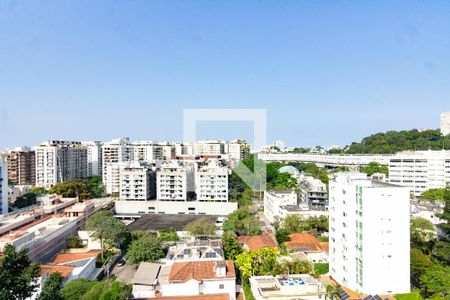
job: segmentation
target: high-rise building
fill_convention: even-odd
[[[66,141],[47,141],[35,147],[36,165],[36,186],[40,187],[49,188],[60,182],[71,181],[87,177],[87,151],[86,147],[82,146],[80,142]]]
[[[155,174],[147,165],[135,162],[121,168],[120,173],[120,200],[143,201],[155,198]]]
[[[240,160],[244,160],[249,158],[250,156],[250,144],[244,141],[238,140],[230,142],[226,146],[226,151],[228,154],[230,159]]]
[[[35,185],[36,176],[35,167],[35,152],[28,148],[24,147],[20,147],[2,154],[5,158],[8,171],[8,176],[9,182],[15,185]]]
[[[448,136],[446,135],[450,134],[450,112],[442,112],[440,118],[440,126],[441,132],[444,136]]]
[[[328,191],[327,187],[320,179],[314,178],[310,176],[305,176],[299,180],[300,194],[300,201],[308,205],[308,207],[326,207],[328,204]]]
[[[225,154],[225,143],[220,141],[210,140],[206,140],[208,141],[200,141],[194,144],[194,155],[205,156],[218,156],[224,154]]]
[[[109,164],[112,164],[132,161],[134,153],[133,151],[133,147],[130,143],[129,138],[125,137],[126,138],[121,138],[115,139],[111,141],[103,143],[102,148],[102,169],[103,183],[106,187],[106,176],[107,176],[106,172]]]
[[[204,202],[228,202],[228,190],[229,186],[228,173],[228,168],[225,166],[221,166],[218,161],[210,161],[205,165],[200,167],[196,172],[196,176],[195,180],[197,200]]]
[[[329,216],[330,216],[329,235],[330,275],[340,284],[354,291],[366,294],[387,294],[406,293],[410,291],[410,233],[409,229],[410,215],[409,188],[379,182],[368,179],[367,175],[359,173],[339,173],[330,183]]]
[[[411,151],[401,152],[390,158],[389,167],[389,182],[399,185],[409,187],[411,191],[414,195],[419,196],[425,191],[429,189],[439,188],[443,188],[450,183],[450,151],[440,150],[442,151]]]
[[[86,147],[87,151],[87,173],[89,177],[96,176],[102,176],[102,143],[98,141],[84,141],[80,144],[85,147]]]
[[[173,163],[171,164],[167,164],[161,167],[161,169],[157,173],[157,199],[163,201],[186,201],[187,199],[188,182],[187,181],[188,174],[187,173],[187,169],[177,164]]]
[[[139,142],[134,142],[132,143],[133,147],[133,155],[134,161],[145,162],[154,162],[155,160],[155,145],[153,142],[149,141],[137,141]]]
[[[2,214],[6,214],[8,211],[8,175],[7,166],[5,160],[1,155],[0,158],[0,215]]]

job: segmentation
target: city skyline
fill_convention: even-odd
[[[186,2],[60,2],[56,5],[43,2],[25,2],[9,1],[0,4],[0,72],[0,129],[4,133],[0,148],[37,144],[48,139],[82,140],[107,140],[126,135],[135,140],[182,140],[182,115],[185,108],[267,108],[268,122],[268,141],[283,139],[288,146],[345,145],[377,132],[418,128],[439,128],[439,112],[449,111],[450,86],[448,73],[450,46],[444,38],[449,35],[448,4],[443,4],[403,1],[395,3],[382,2],[348,5],[344,3],[269,2],[249,1],[238,6],[232,1],[216,5],[206,1]],[[210,138],[224,139],[245,138],[251,141],[251,125],[245,122],[241,124],[208,124],[199,129],[199,139]]]

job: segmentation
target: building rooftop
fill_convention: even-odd
[[[317,238],[312,235],[308,233],[294,233],[289,235],[291,241],[285,242],[286,249],[295,250],[310,252],[320,252],[323,250],[320,246],[320,242]]]
[[[226,261],[226,268],[224,276],[217,276],[216,268],[221,266],[217,266],[217,262],[213,261],[196,261],[194,262],[181,262],[173,264],[170,272],[169,279],[170,282],[185,282],[194,279],[200,282],[204,280],[221,279],[232,279],[236,278],[236,275],[233,261]]]
[[[161,266],[161,264],[155,263],[142,262],[139,266],[138,269],[134,275],[132,282],[133,284],[150,285],[154,285],[156,280],[157,279],[160,272]]]
[[[254,276],[250,278],[253,291],[257,291],[259,293],[258,298],[271,299],[287,297],[292,298],[297,297],[301,299],[304,297],[318,295],[326,295],[326,288],[320,281],[307,274],[299,274],[297,275],[282,275],[274,277],[275,276]]]
[[[46,275],[44,274],[49,274],[57,272],[61,273],[61,274],[63,278],[67,278],[75,268],[74,266],[69,266],[53,265],[49,265],[43,264],[39,266],[41,267],[40,272],[41,276]]]
[[[58,264],[63,264],[79,260],[96,257],[102,251],[98,250],[91,250],[91,251],[79,253],[63,253],[57,254],[53,260],[53,263]]]
[[[248,248],[248,250],[258,250],[264,248],[275,248],[278,246],[277,245],[272,238],[266,235],[257,235],[255,236],[239,236],[237,240],[239,242],[237,243],[245,244]]]

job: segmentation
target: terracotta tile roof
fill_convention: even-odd
[[[308,233],[294,233],[289,235],[290,239],[290,241],[286,242],[285,243],[286,248],[291,250],[292,249],[298,249],[302,251],[320,252],[323,250],[320,246],[320,242],[317,238],[312,235]]]
[[[230,300],[230,298],[229,294],[209,294],[207,295],[185,296],[165,296],[154,298],[152,299],[171,300]]]
[[[169,279],[170,282],[176,281],[179,282],[185,282],[194,279],[200,282],[204,280],[212,279],[229,278],[236,278],[235,270],[233,261],[226,261],[226,275],[221,277],[217,277],[215,268],[216,268],[217,261],[195,261],[191,262],[177,262],[173,264],[170,272]]]
[[[70,266],[50,265],[40,265],[41,269],[40,272],[41,276],[45,274],[49,274],[57,272],[61,273],[64,278],[67,278],[73,270],[75,267]]]
[[[321,242],[320,244],[320,248],[323,249],[321,250],[328,253],[329,251],[329,243],[327,242]]]
[[[237,243],[245,244],[248,248],[248,250],[258,250],[266,247],[269,248],[275,248],[278,246],[277,245],[272,238],[266,235],[258,235],[254,236],[239,236],[237,240],[239,242]]]
[[[53,263],[57,264],[61,264],[79,260],[84,259],[95,257],[102,251],[99,250],[92,250],[87,252],[81,253],[61,253],[56,256],[53,260]]]

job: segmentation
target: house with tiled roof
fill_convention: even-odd
[[[328,262],[328,243],[321,242],[313,235],[309,233],[294,233],[289,235],[290,240],[284,243],[289,252],[294,253],[302,252],[307,256],[310,261],[314,263],[321,262]]]
[[[133,296],[136,298],[152,298],[154,297],[166,299],[196,299],[200,296],[211,295],[208,299],[227,300],[236,300],[236,274],[233,261],[222,261],[194,261],[178,262],[163,265],[144,263],[140,265],[133,279]]]
[[[264,235],[257,235],[255,236],[240,236],[237,238],[237,242],[242,245],[244,250],[259,250],[263,248],[277,248],[277,244],[275,242],[270,236]]]

